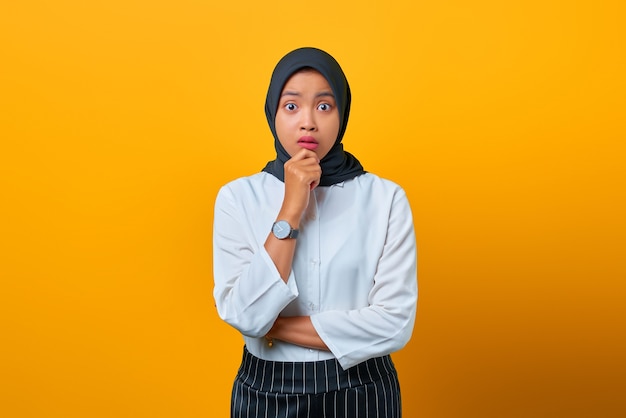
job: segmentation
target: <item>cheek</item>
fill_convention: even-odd
[[[285,150],[291,156],[293,152],[290,148],[289,144],[287,140],[289,135],[288,134],[289,131],[288,120],[283,117],[277,115],[274,122],[276,134],[279,142]]]
[[[276,115],[275,122],[275,127],[276,131],[285,131],[291,128],[293,124],[293,118],[291,118],[287,115],[284,115],[283,113],[279,113]]]
[[[275,130],[280,140],[280,138],[285,130],[285,123],[284,119],[278,116],[277,116],[275,120]]]
[[[275,130],[277,131],[281,130],[284,124],[279,112],[276,116],[274,122]]]
[[[338,135],[340,126],[339,117],[338,113],[332,120],[331,127],[331,129],[334,134],[335,141]]]

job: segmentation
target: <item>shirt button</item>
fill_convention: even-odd
[[[314,310],[315,308],[315,306],[311,301],[308,305],[308,306],[310,310]]]
[[[313,349],[309,349],[309,352],[312,353],[315,351]]]

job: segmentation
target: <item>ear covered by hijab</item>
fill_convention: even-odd
[[[284,163],[291,158],[280,142],[275,129],[275,119],[281,94],[285,84],[292,75],[303,68],[311,68],[322,74],[328,82],[334,94],[339,113],[340,122],[339,133],[334,145],[328,153],[321,161],[322,175],[318,186],[328,186],[351,179],[365,172],[357,159],[351,154],[343,150],[342,139],[346,129],[350,110],[351,94],[348,82],[343,71],[335,59],[327,53],[317,48],[306,47],[294,50],[283,57],[278,63],[272,75],[265,103],[265,111],[269,126],[274,137],[277,156],[275,160],[269,162],[263,170],[284,181]]]

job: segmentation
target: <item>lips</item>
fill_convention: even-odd
[[[318,146],[319,145],[315,138],[311,136],[302,136],[304,137],[300,137],[298,141],[298,145],[303,148],[310,150],[315,150]]]

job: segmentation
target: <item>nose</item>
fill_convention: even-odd
[[[317,128],[315,118],[314,110],[313,109],[301,112],[302,117],[301,120],[301,125],[300,129],[304,131],[315,131]]]

